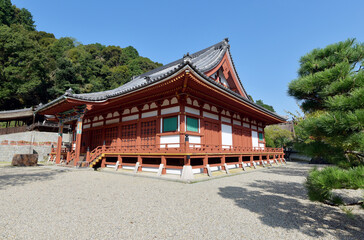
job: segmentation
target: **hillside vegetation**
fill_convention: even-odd
[[[107,90],[117,87],[129,81],[134,76],[149,71],[162,65],[147,58],[140,56],[137,50],[131,46],[123,48],[116,46],[106,46],[99,43],[85,45],[78,42],[73,38],[69,37],[55,38],[54,34],[36,30],[31,13],[25,9],[19,9],[8,0],[0,0],[0,110],[7,110],[28,107],[47,102],[60,96],[70,87],[77,93],[84,93]]]

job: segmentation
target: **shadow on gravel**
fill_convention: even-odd
[[[281,175],[290,176],[301,176],[305,177],[308,175],[308,171],[313,168],[314,168],[315,165],[313,165],[306,163],[300,163],[294,162],[294,164],[298,164],[300,165],[296,167],[298,168],[290,168],[289,170],[284,168],[273,168],[266,172],[268,173]],[[291,162],[288,162],[288,164],[291,164]],[[284,164],[283,167],[285,166]]]
[[[279,227],[287,230],[296,229],[305,234],[311,237],[328,237],[326,231],[330,230],[331,232],[335,231],[335,237],[342,239],[352,238],[355,239],[364,239],[364,224],[361,220],[356,218],[352,219],[340,210],[333,207],[309,202],[304,204],[300,199],[307,199],[306,192],[302,184],[297,183],[279,182],[260,181],[248,185],[258,190],[252,190],[242,187],[229,186],[219,188],[219,194],[221,197],[234,200],[236,205],[244,209],[247,209],[255,213],[259,214],[259,218],[263,224],[272,227]]]
[[[33,168],[28,174],[25,170],[25,167],[14,167],[10,173],[5,173],[5,174],[0,172],[0,190],[8,187],[20,185],[24,185],[32,182],[50,180],[54,178],[54,176],[66,172],[66,170],[51,171],[47,171],[41,170],[34,172]],[[21,173],[16,173],[16,170],[20,170],[23,172]]]

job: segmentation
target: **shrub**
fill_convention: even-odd
[[[306,180],[305,184],[308,191],[308,195],[310,200],[323,202],[331,198],[331,190],[334,189],[342,189],[340,188],[353,189],[364,188],[364,166],[358,166],[360,167],[351,168],[347,170],[336,167],[327,167],[321,170],[315,168],[311,170]]]

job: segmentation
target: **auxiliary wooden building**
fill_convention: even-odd
[[[127,83],[113,90],[84,94],[74,94],[70,88],[64,95],[37,109],[38,114],[56,115],[59,125],[59,136],[57,146],[53,152],[56,164],[62,161],[77,166],[81,161],[95,168],[118,164],[118,168],[128,168],[140,171],[151,171],[180,174],[184,171],[195,173],[207,172],[207,166],[213,170],[269,163],[283,158],[283,149],[265,147],[264,126],[285,122],[284,118],[256,104],[249,99],[236,71],[230,53],[230,46],[227,39],[221,42],[193,54],[186,54],[183,58],[133,78]],[[64,123],[73,126],[73,142],[70,148],[63,148],[62,143],[62,135]]]

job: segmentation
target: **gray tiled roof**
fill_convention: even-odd
[[[103,101],[128,93],[145,86],[159,81],[175,73],[187,65],[188,65],[195,71],[208,81],[225,91],[236,96],[244,102],[271,115],[284,120],[286,119],[256,104],[249,99],[244,97],[237,93],[227,88],[208,77],[204,73],[212,69],[218,65],[226,52],[230,54],[228,40],[227,38],[222,41],[209,47],[190,55],[188,53],[182,58],[170,63],[145,73],[135,77],[125,84],[117,88],[111,90],[99,92],[80,94],[75,94],[70,90],[66,91],[66,93],[58,98],[44,105],[37,109],[37,112],[47,108],[66,98],[72,98],[90,102]],[[239,83],[246,96],[248,96],[242,84],[236,71],[235,72],[239,81]],[[233,60],[231,59],[234,68],[235,68]]]
[[[9,120],[13,119],[22,118],[32,117],[33,115],[33,108],[31,107],[32,108],[16,109],[14,110],[0,111],[0,120]]]
[[[117,88],[111,90],[99,92],[80,94],[76,94],[68,93],[67,96],[74,98],[91,101],[96,101],[105,100],[111,97],[114,97],[146,85],[149,83],[157,81],[163,78],[172,74],[181,68],[184,64],[187,58],[190,58],[190,64],[194,66],[198,70],[201,72],[206,72],[215,67],[220,61],[223,57],[229,46],[227,39],[225,40],[205,49],[190,55],[185,55],[185,57],[173,62],[140,75],[135,77],[125,84]]]

